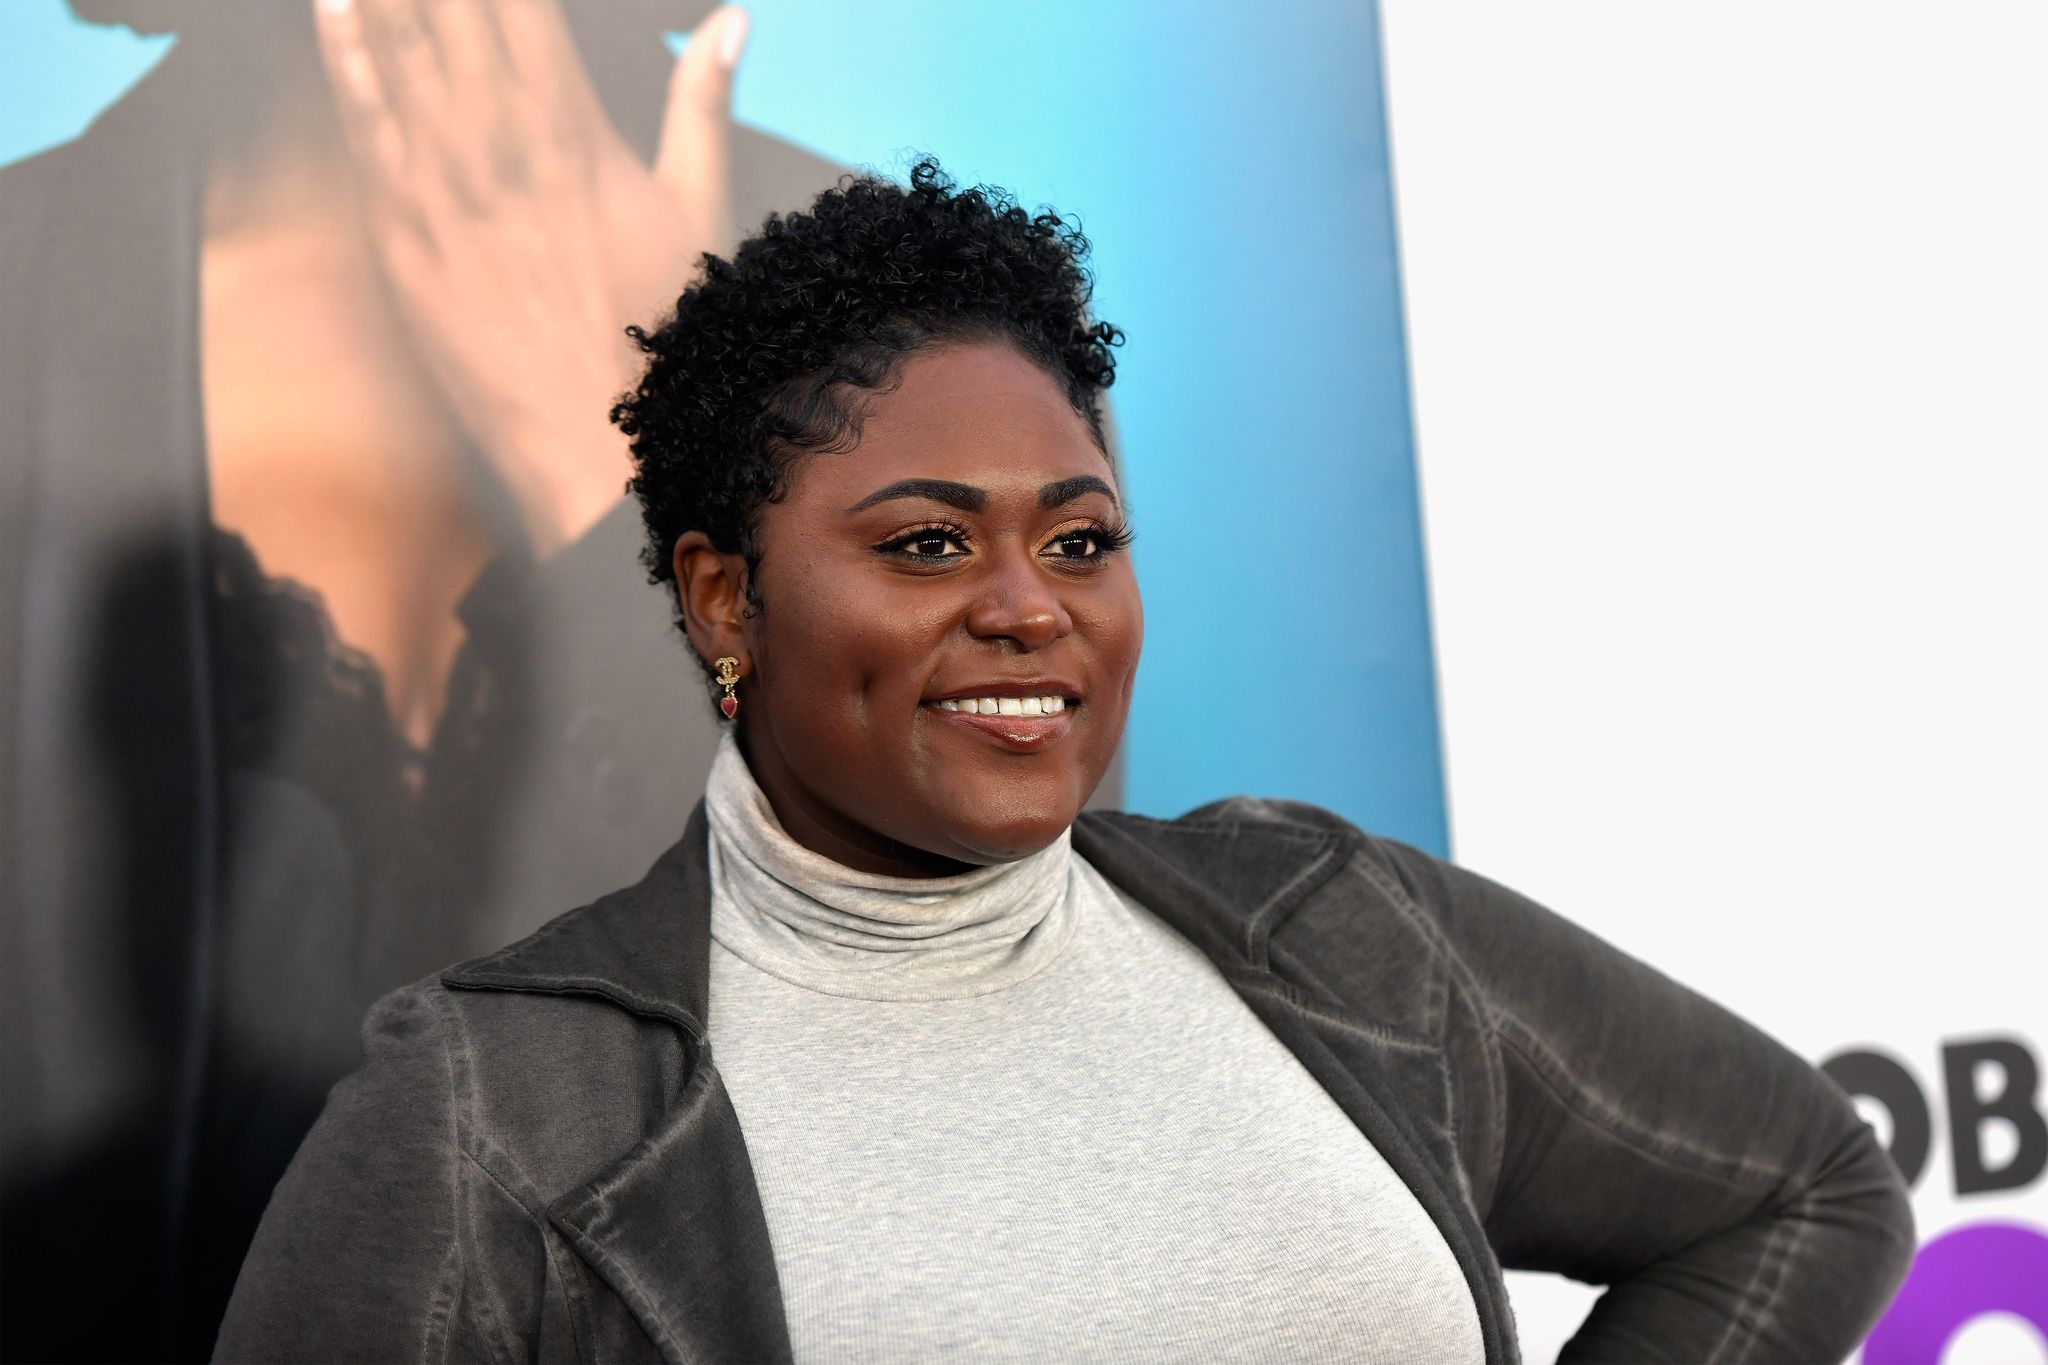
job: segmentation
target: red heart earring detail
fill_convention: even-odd
[[[734,719],[739,708],[739,701],[734,688],[741,675],[739,660],[731,656],[724,656],[715,661],[716,683],[724,687],[725,695],[719,702],[720,709],[728,720]]]

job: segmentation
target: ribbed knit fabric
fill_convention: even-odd
[[[1070,852],[1070,831],[1034,856],[945,879],[915,880],[860,873],[803,848],[785,834],[729,733],[721,742],[707,789],[707,816],[711,827],[710,870],[715,891],[711,931],[717,943],[764,972],[807,990],[856,999],[901,1002],[953,999],[994,992],[1036,974],[1062,953],[1078,926],[1076,886],[1082,862]]]
[[[857,873],[801,848],[782,830],[729,735],[714,762],[707,793],[713,887],[709,1025],[712,1057],[735,1103],[763,1202],[797,1361],[1481,1361],[1477,1311],[1451,1253],[1416,1200],[1331,1099],[1194,946],[1110,885],[1062,839],[1033,857],[948,879],[908,880]]]

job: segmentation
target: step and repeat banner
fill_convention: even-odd
[[[1459,859],[1515,885],[1762,1024],[1852,1093],[1912,1184],[1923,1251],[1862,1357],[1866,1362],[2048,1363],[2048,1145],[2040,1086],[2048,1035],[2048,610],[2048,82],[2048,9],[2040,5],[1674,4],[1387,0],[1384,13],[1389,108],[1455,850]],[[1594,1295],[1562,1280],[1515,1277],[1518,1317],[1530,1360],[1551,1359]]]
[[[722,167],[675,133],[676,69],[740,37],[701,0],[479,0],[522,31],[531,79],[576,116],[573,142],[503,150],[584,158],[587,201],[566,205],[619,326],[658,318],[697,252],[861,168],[898,176],[918,156],[1077,217],[1094,243],[1098,313],[1128,332],[1110,408],[1147,608],[1147,653],[1111,802],[1162,816],[1238,791],[1306,799],[1512,883],[1764,1024],[1852,1091],[1915,1184],[1927,1250],[1867,1360],[2044,1360],[2041,1062],[2042,647],[2043,222],[2030,12],[1983,10],[1920,27],[1823,12],[1422,5],[1371,5],[750,3]],[[9,1358],[203,1356],[256,1217],[380,994],[634,878],[680,833],[716,737],[698,671],[639,567],[636,507],[567,496],[475,419],[494,379],[532,362],[517,328],[488,329],[463,365],[435,343],[464,304],[391,277],[362,230],[362,190],[334,109],[349,64],[322,57],[312,1],[16,0],[0,18],[0,1080],[0,1344]],[[1531,1360],[1555,1354],[1591,1292],[1532,1277],[1513,1286]],[[598,399],[563,380],[517,395],[625,472]],[[463,111],[410,110],[405,136],[514,136]],[[131,1313],[75,1313],[117,1284]],[[476,250],[520,225],[480,215]]]

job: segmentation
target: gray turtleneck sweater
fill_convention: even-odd
[[[797,1361],[1481,1361],[1477,1311],[1450,1251],[1413,1195],[1292,1054],[1268,1031],[1198,949],[1107,882],[1062,838],[1035,856],[955,877],[921,881],[858,873],[802,848],[785,834],[728,733],[706,790],[713,894],[708,1037],[741,1122],[764,1207]]]

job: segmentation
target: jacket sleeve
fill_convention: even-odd
[[[1415,850],[1377,840],[1409,895],[1443,935],[1451,998],[1463,997],[1468,1025],[1452,1037],[1460,1130],[1492,1150],[1460,1151],[1490,1240],[1505,1267],[1554,1272],[1609,1287],[1559,1358],[1564,1361],[1831,1361],[1857,1347],[1906,1274],[1915,1246],[1907,1189],[1889,1157],[1840,1089],[1800,1057],[1740,1018],[1513,891]]]
[[[364,1022],[365,1062],[337,1086],[268,1203],[231,1298],[215,1347],[215,1361],[315,1361],[441,1362],[449,1357],[450,1318],[461,1296],[462,1256],[457,1230],[458,1165],[453,1080],[445,1034],[429,988],[409,987],[379,1001]]]

